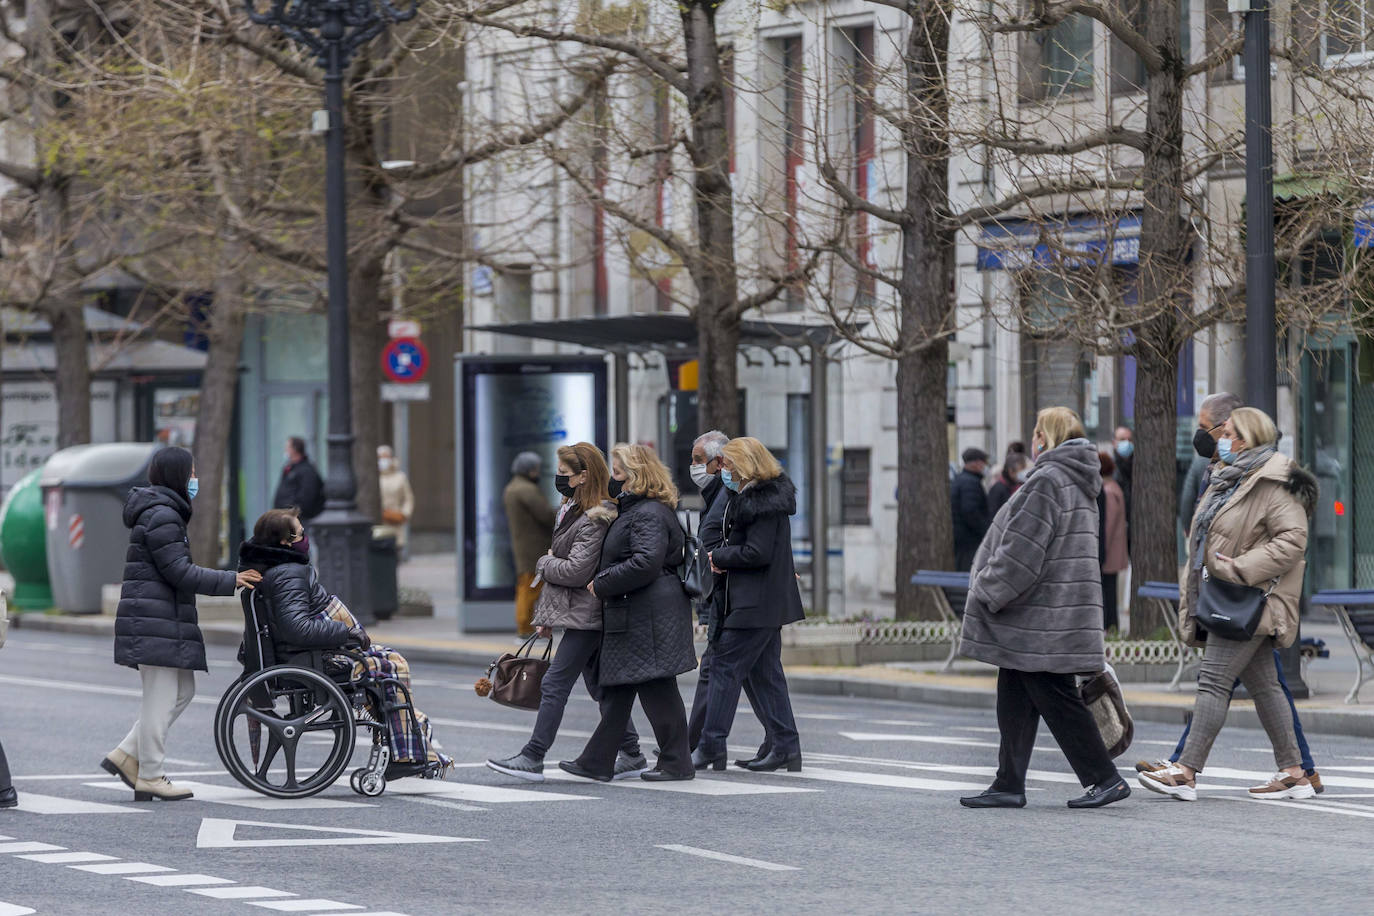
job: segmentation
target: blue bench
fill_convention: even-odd
[[[961,625],[960,614],[955,612],[950,599],[950,592],[961,592],[966,594],[970,585],[970,573],[960,572],[929,570],[920,570],[910,578],[914,586],[929,589],[950,635],[950,651],[941,670],[946,671],[951,669],[957,656]]]
[[[1367,682],[1374,679],[1374,590],[1326,590],[1314,594],[1308,603],[1313,607],[1324,607],[1330,610],[1337,619],[1350,643],[1357,661],[1357,670],[1354,685],[1345,699],[1346,704],[1358,703],[1360,689]]]
[[[1195,653],[1191,651],[1182,637],[1178,621],[1178,610],[1180,599],[1180,589],[1177,582],[1147,581],[1137,589],[1137,596],[1155,603],[1160,610],[1167,629],[1178,648],[1178,666],[1170,685],[1170,690],[1180,690],[1182,679],[1189,669],[1197,667],[1199,660]]]

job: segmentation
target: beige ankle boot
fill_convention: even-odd
[[[135,801],[149,801],[153,800],[168,801],[178,801],[193,798],[193,794],[190,790],[177,787],[164,777],[153,780],[137,779],[134,788],[134,795]]]
[[[101,768],[122,781],[130,788],[134,788],[138,777],[139,764],[136,758],[117,748],[109,753],[101,762]]]

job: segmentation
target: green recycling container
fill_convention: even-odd
[[[15,581],[14,593],[10,598],[10,606],[21,611],[45,611],[53,607],[53,597],[50,586],[47,559],[46,538],[42,493],[39,483],[41,467],[22,478],[9,492],[0,508],[0,555]]]

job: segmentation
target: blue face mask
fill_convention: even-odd
[[[1116,451],[1119,456],[1123,458],[1129,458],[1133,453],[1133,442],[1130,440],[1123,440],[1116,443]]]
[[[723,469],[721,473],[721,479],[724,486],[733,492],[739,492],[739,483],[733,476],[732,472],[728,469]]]
[[[187,483],[187,493],[189,498],[194,500],[198,493],[198,479],[192,476]]]
[[[1234,462],[1235,454],[1233,451],[1233,440],[1230,438],[1223,438],[1217,441],[1217,456],[1223,463],[1230,464]]]

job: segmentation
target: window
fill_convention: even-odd
[[[1370,35],[1374,27],[1374,0],[1325,0],[1325,22],[1322,34],[1322,58],[1327,67],[1365,63],[1374,58],[1374,36]]]
[[[843,452],[841,487],[842,511],[842,524],[848,526],[867,526],[871,524],[870,505],[871,450],[845,448]]]
[[[1064,276],[1048,270],[1031,270],[1024,274],[1022,292],[1022,329],[1021,342],[1023,423],[1026,430],[1033,429],[1038,408],[1054,405],[1068,406],[1083,416],[1084,382],[1087,376],[1086,355],[1082,346],[1068,337],[1060,326],[1070,318],[1075,308],[1075,292]]]
[[[1092,90],[1093,82],[1093,20],[1081,14],[1074,14],[1050,29],[1029,35],[1023,47],[1022,96],[1032,99],[1046,99],[1063,93]]]

